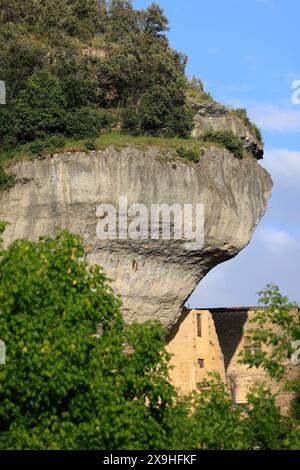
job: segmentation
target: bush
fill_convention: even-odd
[[[65,109],[66,105],[64,96],[61,89],[60,84],[57,78],[46,70],[42,70],[34,73],[27,81],[24,89],[13,103],[16,120],[15,124],[16,128],[16,133],[20,142],[32,141],[49,134],[62,132],[65,126],[66,116]]]
[[[292,430],[292,422],[286,417],[282,416],[279,409],[276,405],[275,396],[271,394],[270,390],[263,386],[255,386],[248,395],[248,415],[243,424],[249,440],[249,448],[254,450],[258,448],[262,450],[274,449],[272,450],[281,449],[284,447],[284,441]]]
[[[2,118],[0,109],[0,146],[9,149],[20,144],[44,139],[48,135],[60,133],[71,137],[82,139],[96,137],[102,129],[111,127],[113,123],[112,117],[116,110],[124,110],[123,120],[118,120],[118,129],[134,134],[188,137],[193,127],[193,111],[187,107],[185,70],[187,57],[171,48],[165,34],[168,29],[168,21],[160,7],[156,3],[143,10],[136,10],[129,0],[108,2],[96,0],[57,0],[54,5],[44,2],[38,5],[32,0],[26,0],[22,8],[13,0],[13,7],[3,6],[3,26],[0,33],[0,77],[6,81],[9,92],[7,109]],[[38,154],[42,151],[35,147]]]
[[[68,113],[67,117],[66,132],[68,136],[80,139],[82,138],[95,137],[99,136],[101,129],[108,127],[111,121],[109,114],[103,110],[94,109],[94,108],[85,107]]]
[[[38,140],[30,144],[29,148],[32,153],[38,155],[42,155],[47,148],[48,146],[45,141],[42,141]]]
[[[15,180],[14,176],[10,175],[7,174],[3,168],[1,164],[0,165],[0,191],[8,188],[12,186],[13,186]]]
[[[198,384],[199,392],[195,393],[191,401],[190,418],[188,425],[189,436],[187,432],[186,434],[181,438],[186,439],[186,448],[190,449],[213,450],[237,450],[246,449],[248,441],[247,436],[241,425],[241,414],[240,410],[234,409],[232,403],[224,385],[217,376],[212,376]]]
[[[49,147],[58,148],[63,148],[66,142],[66,140],[64,136],[62,135],[53,135],[48,138]]]
[[[229,131],[209,131],[200,139],[206,142],[211,142],[215,143],[220,144],[229,150],[235,157],[240,158],[244,157],[245,150],[243,140],[236,136],[233,132]]]
[[[38,155],[43,155],[47,150],[49,151],[52,149],[60,149],[64,147],[66,140],[64,136],[58,135],[54,135],[52,136],[47,137],[44,139],[35,141],[29,145],[29,148],[32,153]]]
[[[90,151],[93,151],[97,149],[97,146],[95,141],[87,141],[86,143],[85,141],[85,145],[84,143],[86,149]]]
[[[199,162],[202,155],[200,150],[193,149],[180,146],[176,151],[179,156],[184,159],[190,161],[195,162]]]
[[[15,117],[11,106],[7,105],[5,106],[0,106],[0,146],[1,150],[8,151],[15,148],[17,145],[17,138],[16,133],[14,127],[14,119]]]
[[[183,137],[189,137],[194,125],[194,113],[188,108],[184,106],[185,96],[181,97],[183,102],[181,106],[174,103],[173,98],[173,91],[158,87],[152,90],[148,90],[143,95],[138,98],[136,103],[131,103],[126,106],[123,115],[123,122],[122,126],[124,130],[134,135],[143,134],[158,136],[172,137],[176,136]]]
[[[84,260],[84,249],[78,236],[62,231],[53,239],[45,238],[35,242],[23,240],[16,241],[6,250],[0,245],[0,324],[1,338],[7,346],[6,365],[0,365],[0,449],[76,450],[123,450],[268,449],[293,448],[299,444],[299,435],[280,414],[271,395],[264,390],[249,395],[250,406],[244,410],[234,409],[223,384],[215,377],[199,384],[199,390],[190,396],[179,397],[168,379],[169,356],[165,349],[165,331],[156,323],[125,325],[121,316],[119,299],[115,297],[101,268],[95,265],[89,266]],[[0,222],[0,233],[6,225]]]
[[[0,449],[154,449],[172,446],[173,398],[177,395],[167,378],[167,354],[164,349],[164,331],[156,324],[125,326],[119,310],[119,300],[115,297],[101,268],[88,266],[83,260],[84,250],[78,237],[62,231],[55,239],[42,239],[38,242],[20,241],[13,243],[7,251],[0,250],[0,324],[1,338],[7,346],[6,365],[0,365]]]
[[[263,145],[263,139],[261,131],[249,118],[247,114],[247,110],[244,108],[236,108],[238,109],[233,109],[231,112],[242,120],[248,129],[252,132],[253,132],[259,142]]]

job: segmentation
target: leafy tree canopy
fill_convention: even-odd
[[[168,21],[159,5],[154,3],[146,9],[136,11],[129,0],[25,0],[21,2],[13,0],[0,0],[0,78],[5,81],[7,90],[7,104],[0,112],[0,149],[6,150],[44,135],[59,133],[70,135],[66,117],[82,108],[107,109],[115,119],[109,120],[109,126],[135,133],[188,137],[193,126],[193,114],[186,104],[185,56],[171,49],[165,34],[168,29]],[[72,138],[82,136],[82,124],[77,129],[72,121]],[[104,125],[101,120],[93,128],[95,137]]]
[[[165,331],[156,323],[125,325],[120,312],[120,301],[113,293],[108,281],[100,267],[88,265],[84,260],[84,249],[78,237],[63,230],[54,238],[43,238],[36,242],[23,240],[14,242],[7,250],[0,244],[0,324],[1,340],[5,342],[7,354],[5,365],[0,365],[0,449],[7,449],[192,449],[272,449],[293,448],[298,445],[299,433],[296,423],[288,417],[281,416],[274,398],[266,388],[254,389],[249,396],[249,407],[244,409],[233,408],[225,387],[216,376],[199,383],[199,390],[188,396],[180,396],[170,383],[168,377],[169,357],[165,349]],[[0,233],[5,229],[5,224],[0,222]]]

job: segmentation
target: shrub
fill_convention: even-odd
[[[187,439],[186,446],[189,449],[193,448],[204,450],[239,450],[247,448],[247,437],[240,423],[241,418],[241,414],[240,410],[234,409],[232,403],[224,385],[217,376],[212,374],[212,376],[198,384],[199,391],[193,395],[192,404],[188,429],[190,435],[186,434],[183,438]]]
[[[17,138],[16,133],[14,127],[14,114],[12,109],[10,105],[2,106],[0,104],[0,146],[1,150],[7,151],[16,147],[17,143]]]
[[[195,162],[199,162],[202,155],[200,150],[193,149],[180,146],[176,151],[179,156],[184,159],[190,161]]]
[[[228,149],[235,157],[240,158],[244,157],[245,150],[243,140],[237,136],[231,131],[209,131],[200,139],[204,141],[216,143],[221,145]]]
[[[97,148],[96,142],[94,141],[87,141],[86,143],[85,141],[85,145],[84,143],[86,149],[90,151],[96,150]]]
[[[15,180],[14,176],[10,175],[7,174],[3,168],[1,164],[0,165],[0,191],[10,187],[13,186]]]
[[[58,79],[46,70],[36,71],[27,81],[25,88],[20,94],[18,98],[13,102],[16,119],[16,132],[20,142],[32,141],[49,134],[62,132],[64,128],[66,116],[65,109],[66,103]]]
[[[97,137],[100,133],[101,129],[108,127],[111,121],[108,113],[102,110],[86,107],[84,107],[68,113],[67,118],[66,131],[67,135],[78,139],[92,137]]]
[[[47,145],[45,141],[38,140],[30,144],[29,148],[32,153],[38,155],[42,155],[46,149],[47,147]]]
[[[241,119],[251,132],[253,132],[259,142],[263,145],[263,139],[261,131],[249,118],[247,114],[247,110],[244,108],[239,108],[231,110],[232,113]]]
[[[47,139],[48,141],[49,147],[58,148],[63,148],[66,142],[66,140],[64,136],[62,135],[52,135]]]
[[[192,103],[207,103],[214,102],[214,101],[210,93],[205,91],[204,89],[204,85],[203,81],[199,78],[194,76],[191,80],[187,80],[186,85],[186,90],[188,101]]]
[[[177,395],[167,378],[167,354],[164,349],[164,331],[157,323],[125,326],[119,310],[119,300],[115,297],[101,268],[89,266],[83,261],[84,251],[79,238],[66,232],[62,232],[54,239],[42,239],[38,242],[16,241],[5,251],[0,248],[0,324],[1,338],[7,346],[6,365],[0,365],[0,449],[153,449],[172,446],[173,398]],[[0,224],[1,231],[5,228]]]
[[[7,250],[3,249],[0,238],[0,321],[1,340],[6,344],[6,365],[0,365],[0,449],[30,449],[51,450],[64,449],[103,450],[232,449],[280,449],[286,445],[293,449],[300,443],[297,428],[292,429],[289,421],[281,416],[271,395],[263,390],[249,395],[250,406],[244,410],[234,409],[224,386],[217,377],[201,382],[198,391],[189,396],[180,397],[168,380],[168,362],[170,358],[165,349],[165,332],[157,322],[125,326],[119,310],[120,303],[113,293],[101,267],[88,265],[84,260],[84,249],[79,238],[63,230],[54,239],[44,238],[36,242],[21,240],[14,242]],[[6,225],[0,222],[0,233]]]
[[[128,104],[123,113],[123,122],[122,126],[124,130],[135,135],[142,134],[146,134],[158,136],[172,137],[176,136],[187,137],[190,135],[194,125],[194,112],[183,104],[185,100],[184,95],[180,98],[183,102],[181,106],[174,103],[173,91],[160,87],[155,88],[157,89],[149,90],[137,99],[137,103]]]
[[[45,139],[37,140],[30,144],[29,147],[30,150],[33,154],[40,155],[44,154],[47,150],[56,149],[60,149],[64,147],[66,140],[64,136],[58,135],[54,135],[52,136],[46,137]]]
[[[160,7],[156,3],[143,10],[136,10],[129,0],[108,2],[101,0],[57,0],[54,5],[44,2],[26,1],[22,8],[13,0],[14,7],[3,5],[3,26],[0,33],[0,76],[6,82],[9,93],[7,109],[2,118],[0,109],[0,146],[9,149],[23,143],[44,139],[45,135],[62,133],[67,136],[83,139],[96,137],[101,130],[114,124],[112,118],[116,110],[124,110],[123,120],[118,119],[118,129],[127,131],[133,134],[188,137],[193,127],[193,111],[187,107],[185,70],[187,57],[171,48],[165,34],[168,29],[168,21]]]
[[[284,441],[292,430],[292,422],[286,417],[282,416],[279,409],[276,405],[275,396],[271,394],[270,390],[263,386],[254,386],[248,396],[248,415],[243,424],[244,428],[249,440],[249,449],[255,449],[266,450],[271,449],[275,450],[284,448]]]

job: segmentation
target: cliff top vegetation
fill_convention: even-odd
[[[204,91],[202,82],[198,79],[188,80],[185,73],[187,56],[171,48],[166,34],[169,29],[169,22],[158,3],[153,3],[146,9],[134,9],[130,0],[23,0],[0,0],[0,79],[5,82],[7,94],[6,105],[0,107],[0,162],[23,151],[27,144],[37,142],[35,153],[40,153],[38,147],[60,148],[48,140],[72,140],[93,139],[112,130],[132,135],[143,135],[164,138],[188,138],[193,128],[195,111],[192,102],[209,102],[213,98]],[[3,181],[2,188],[8,183],[1,169],[0,177]],[[214,141],[220,144],[224,139],[219,137]],[[252,125],[243,114],[243,120]]]

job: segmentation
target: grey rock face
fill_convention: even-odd
[[[227,151],[219,148],[207,149],[199,164],[187,164],[183,162],[170,162],[158,158],[161,150],[153,147],[143,150],[127,146],[118,151],[110,147],[103,151],[84,153],[65,153],[31,161],[21,161],[14,164],[9,170],[16,174],[18,184],[0,194],[0,219],[10,222],[4,235],[6,245],[19,238],[37,239],[40,235],[54,235],[58,229],[65,228],[81,235],[85,243],[88,262],[101,264],[108,276],[112,279],[115,290],[122,296],[125,319],[129,322],[156,319],[169,328],[176,324],[186,300],[200,281],[214,266],[235,256],[248,244],[255,228],[265,211],[268,199],[271,193],[272,183],[270,176],[253,158],[238,160]],[[149,208],[153,203],[203,204],[205,213],[204,246],[200,249],[192,251],[186,249],[186,240],[99,240],[96,234],[97,222],[96,211],[99,204],[108,203],[118,207],[120,196],[127,196],[129,205],[133,203],[143,203]]]
[[[228,109],[216,102],[210,102],[201,104],[194,103],[193,106],[197,112],[195,118],[195,126],[192,133],[193,137],[198,138],[210,131],[231,131],[243,140],[246,149],[258,159],[263,158],[263,145],[258,139],[254,132],[249,129],[239,117],[229,112]]]

